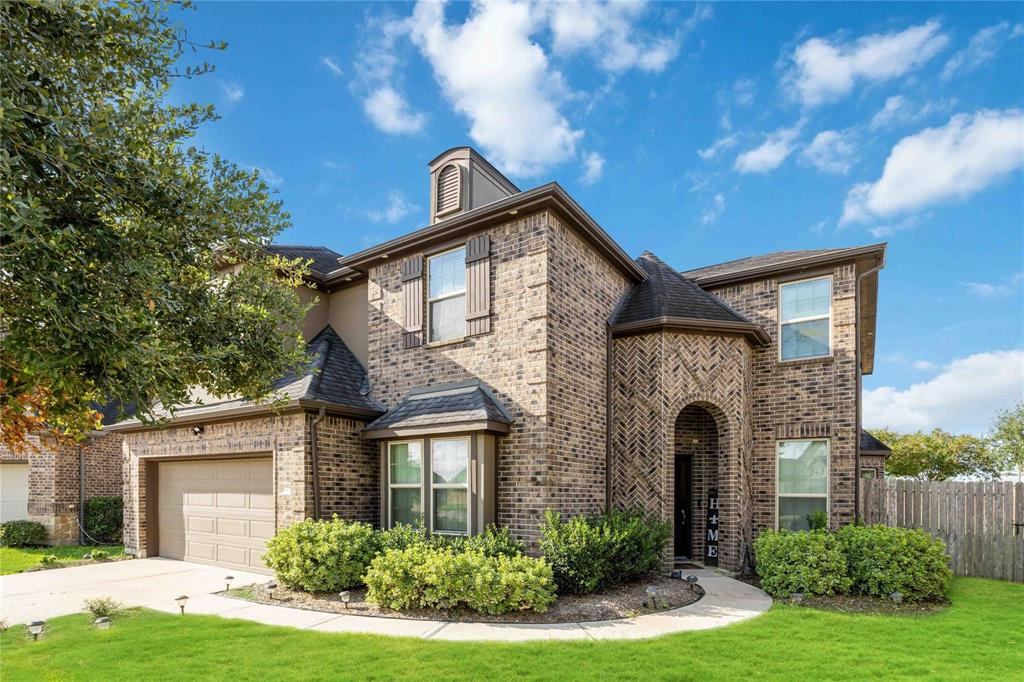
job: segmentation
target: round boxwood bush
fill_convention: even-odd
[[[0,524],[0,546],[15,547],[41,545],[45,543],[47,536],[46,528],[40,523],[24,520],[14,520]]]
[[[368,600],[385,608],[400,610],[416,608],[439,609],[466,609],[493,615],[523,610],[545,611],[555,599],[555,584],[551,568],[544,560],[524,556],[488,555],[477,549],[459,550],[420,542],[405,549],[386,550],[372,561],[365,577]]]
[[[360,585],[369,563],[378,552],[379,535],[370,524],[340,520],[336,516],[330,521],[304,520],[280,531],[268,541],[264,561],[276,574],[279,581],[288,587],[312,592],[335,591]]]
[[[757,568],[764,590],[775,597],[787,597],[794,593],[829,595],[847,592],[851,584],[842,547],[835,535],[823,530],[806,532],[774,531],[761,532],[754,544]]]
[[[898,591],[906,601],[947,598],[952,574],[943,542],[918,529],[894,528],[882,525],[864,526],[847,525],[836,532],[836,536],[845,555],[854,593],[886,597]]]
[[[97,496],[88,500],[85,505],[85,531],[98,542],[115,544],[122,542],[123,506],[123,499],[119,496]]]

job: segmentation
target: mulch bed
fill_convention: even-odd
[[[873,596],[843,595],[826,596],[816,595],[806,595],[797,606],[836,612],[878,615],[898,615],[902,616],[931,615],[945,610],[949,606],[948,602],[925,601],[896,604],[891,600]],[[778,602],[792,604],[792,600],[777,600]]]
[[[544,613],[528,611],[510,613],[500,616],[491,616],[470,611],[421,609],[399,612],[381,608],[365,601],[366,589],[350,589],[350,601],[347,608],[337,595],[332,593],[311,593],[293,590],[280,586],[276,589],[272,601],[264,583],[236,589],[219,594],[257,602],[332,613],[425,620],[441,620],[462,622],[515,623],[569,623],[634,617],[680,607],[696,602],[705,594],[699,585],[692,588],[685,581],[653,575],[646,580],[617,586],[596,594],[559,596],[556,602]],[[653,586],[657,589],[656,608],[643,606],[648,586]]]

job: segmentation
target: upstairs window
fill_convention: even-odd
[[[831,277],[824,277],[815,279],[782,284],[780,288],[780,357],[783,361],[827,356],[831,355],[831,317],[832,283]]]
[[[446,166],[438,173],[436,199],[435,216],[460,208],[460,174],[457,166],[451,164]]]
[[[466,333],[466,280],[465,247],[433,256],[428,259],[428,309],[430,341],[441,341],[464,337]]]

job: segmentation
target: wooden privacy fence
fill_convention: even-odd
[[[1000,482],[928,482],[894,479],[862,479],[860,511],[866,524],[882,523],[889,526],[922,529],[945,542],[951,559],[950,566],[955,574],[1024,582],[1024,483]]]

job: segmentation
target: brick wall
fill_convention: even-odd
[[[771,337],[771,344],[754,350],[752,379],[753,477],[753,499],[755,532],[775,525],[776,444],[779,439],[822,437],[830,439],[831,472],[830,501],[832,527],[853,521],[855,480],[856,430],[855,301],[854,296],[856,277],[854,264],[838,266],[819,274],[831,274],[833,278],[833,357],[779,363],[778,332],[778,279],[769,279],[712,289],[714,293],[725,300],[735,309],[763,326]]]
[[[321,517],[328,519],[335,513],[342,519],[365,521],[375,525],[379,525],[380,499],[380,466],[378,443],[360,438],[359,432],[366,424],[361,421],[328,415],[317,426],[318,457],[321,494]],[[310,423],[316,415],[308,415]]]
[[[123,495],[122,435],[118,433],[109,433],[90,440],[84,445],[83,451],[85,459],[85,500],[98,496],[119,496]]]
[[[861,462],[862,471],[865,469],[870,468],[875,470],[877,478],[884,478],[886,457],[883,455],[862,455]]]
[[[750,487],[750,374],[752,351],[746,340],[739,337],[673,332],[657,332],[614,339],[613,346],[612,381],[613,419],[612,504],[619,508],[645,508],[674,523],[674,462],[678,417],[687,405],[701,406],[714,418],[718,431],[718,483],[721,511],[720,540],[720,566],[738,571],[750,542],[750,509],[747,501]],[[672,546],[667,547],[666,564],[671,562]]]

